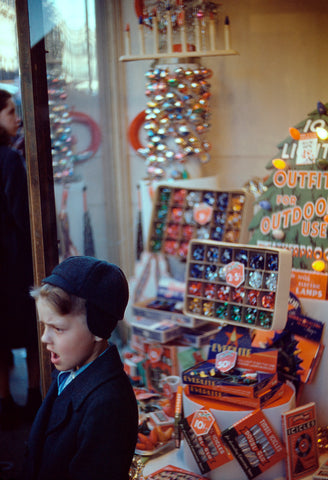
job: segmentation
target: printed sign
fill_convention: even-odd
[[[237,352],[232,350],[227,350],[222,352],[221,352],[216,355],[215,364],[215,368],[220,371],[220,372],[225,373],[232,369],[235,365],[237,360]]]
[[[225,272],[226,282],[230,285],[236,287],[236,288],[243,284],[245,280],[244,270],[244,266],[242,263],[238,262],[230,262],[225,268]]]
[[[202,435],[206,435],[209,431],[215,420],[213,416],[209,411],[205,410],[199,410],[194,413],[193,419],[191,423],[191,427],[196,435],[198,436]]]

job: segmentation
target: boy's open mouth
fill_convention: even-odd
[[[52,363],[56,363],[56,362],[59,358],[59,357],[55,352],[51,352],[51,361]]]

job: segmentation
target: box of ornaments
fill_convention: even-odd
[[[234,243],[247,242],[249,237],[248,225],[253,213],[253,195],[245,190],[216,190],[193,187],[188,182],[188,187],[175,185],[159,185],[156,190],[154,200],[148,238],[148,250],[153,253],[161,253],[172,256],[185,262],[187,256],[190,239],[209,239]]]
[[[287,320],[290,278],[292,265],[291,254],[288,250],[222,242],[217,242],[210,240],[194,240],[190,242],[186,268],[185,296],[183,310],[185,314],[204,320],[266,330],[272,330],[283,329]]]

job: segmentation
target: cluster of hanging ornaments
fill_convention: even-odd
[[[147,138],[147,143],[146,147],[138,149],[138,153],[144,157],[149,177],[153,179],[160,179],[171,175],[169,171],[176,164],[182,166],[191,158],[197,158],[202,164],[209,161],[210,144],[204,137],[209,128],[210,108],[209,110],[210,85],[207,80],[211,77],[212,73],[210,69],[199,67],[192,68],[179,66],[172,71],[166,68],[156,68],[148,70],[145,75],[147,79],[146,89],[145,93],[148,98],[144,127]]]
[[[142,19],[142,23],[152,29],[154,16],[156,16],[159,32],[165,34],[167,33],[167,15],[170,14],[173,32],[178,31],[182,25],[186,28],[188,34],[194,34],[195,21],[200,21],[206,18],[214,19],[218,16],[221,5],[213,1],[203,0],[189,0],[185,1],[181,0],[135,0],[135,10],[138,17]]]
[[[51,135],[52,158],[54,177],[55,181],[68,178],[72,176],[74,172],[74,157],[73,150],[72,121],[68,106],[66,102],[67,98],[66,87],[67,87],[65,79],[62,76],[48,73],[48,80],[49,112]]]

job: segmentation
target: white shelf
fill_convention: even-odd
[[[236,50],[228,49],[225,50],[201,51],[187,51],[183,52],[161,53],[157,53],[155,52],[150,54],[130,55],[124,55],[119,58],[119,60],[125,62],[129,61],[148,60],[159,59],[178,58],[191,58],[200,57],[221,56],[225,56],[240,55]]]

